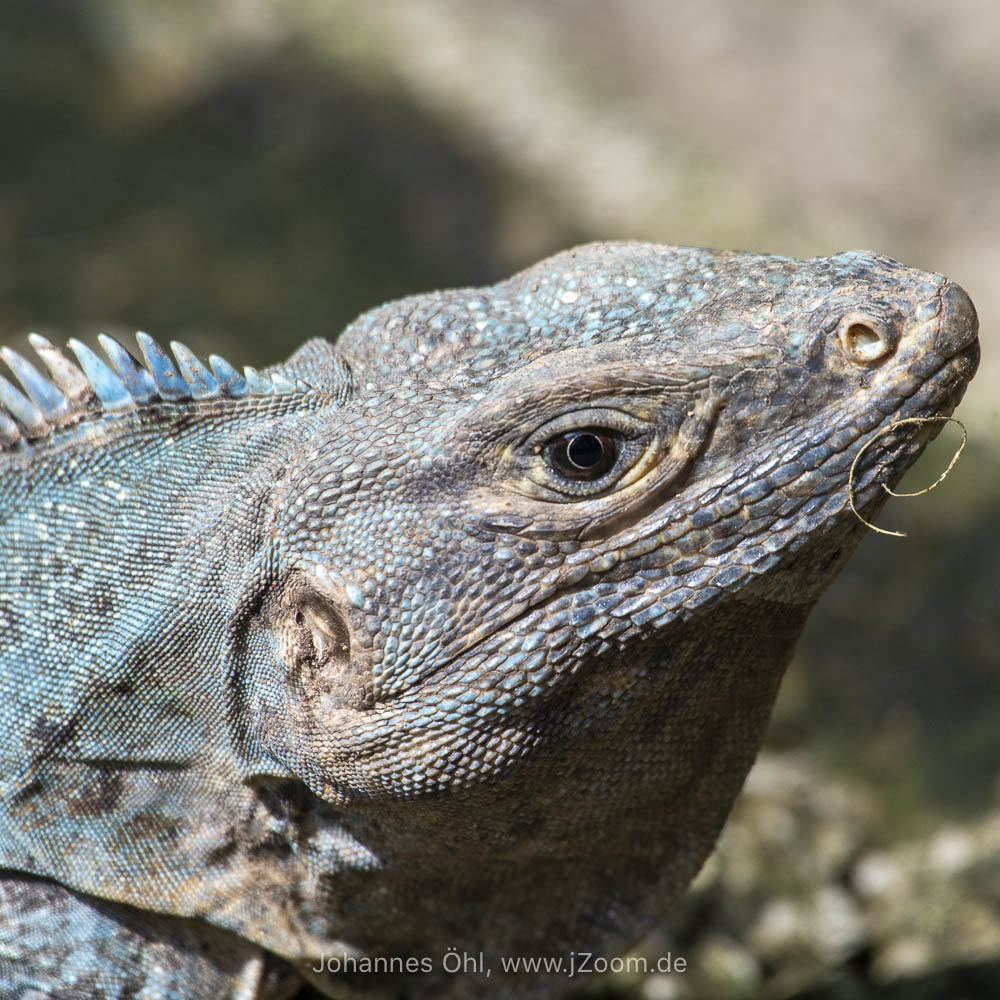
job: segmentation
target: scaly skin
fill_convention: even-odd
[[[861,446],[901,417],[950,414],[978,362],[975,312],[959,286],[876,255],[848,253],[810,261],[639,244],[597,244],[558,255],[496,286],[411,297],[365,314],[333,346],[314,340],[263,378],[214,364],[215,380],[181,349],[179,374],[146,343],[148,375],[111,356],[114,373],[81,356],[85,372],[19,377],[35,404],[0,384],[0,867],[0,987],[29,982],[53,996],[188,996],[284,996],[303,976],[331,996],[547,996],[567,983],[560,975],[504,972],[502,957],[621,952],[652,924],[702,865],[758,749],[777,686],[808,612],[865,530],[848,506],[848,471]],[[857,508],[870,518],[936,428],[911,424],[880,436],[856,466],[853,486]],[[483,957],[491,973],[453,974],[441,964],[449,948]],[[190,946],[200,926],[210,944],[201,954]],[[408,955],[431,968],[400,969]]]

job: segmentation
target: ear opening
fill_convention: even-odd
[[[272,627],[278,642],[279,655],[290,671],[291,679],[300,685],[306,701],[314,708],[364,708],[371,702],[372,686],[364,666],[353,661],[351,634],[346,614],[329,597],[307,587],[288,587],[285,600],[280,602]]]

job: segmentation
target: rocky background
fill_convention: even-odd
[[[364,308],[406,293],[496,280],[557,249],[592,238],[633,238],[810,255],[870,247],[960,280],[980,308],[984,363],[962,409],[971,444],[948,480],[934,494],[891,504],[880,524],[909,531],[908,539],[870,536],[814,616],[784,687],[768,744],[714,856],[686,900],[636,954],[685,956],[684,974],[610,976],[573,995],[579,998],[764,998],[949,1000],[1000,996],[1000,403],[1000,59],[1000,7],[992,0],[673,1],[669,0],[411,0],[364,2],[249,0],[0,0],[0,340],[18,346],[30,328],[57,338],[143,330],[245,363],[276,362],[309,335],[333,335]],[[951,426],[906,482],[914,490],[934,480],[959,436]]]

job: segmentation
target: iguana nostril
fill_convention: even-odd
[[[846,341],[852,353],[865,360],[872,360],[883,355],[885,351],[885,343],[877,332],[867,325],[855,323],[850,325],[846,332]]]
[[[881,324],[863,317],[854,315],[845,317],[839,325],[838,332],[841,344],[848,357],[856,363],[867,365],[883,360],[893,352],[895,347],[894,339],[883,328]]]

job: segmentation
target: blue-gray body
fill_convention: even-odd
[[[958,286],[874,255],[852,253],[811,261],[631,244],[602,244],[563,254],[495,287],[412,297],[365,314],[332,346],[314,341],[273,371],[240,373],[216,357],[208,369],[181,347],[175,361],[144,337],[142,366],[108,340],[105,361],[74,342],[79,367],[38,339],[46,376],[6,352],[22,390],[0,382],[0,870],[0,992],[30,983],[52,995],[124,997],[139,982],[150,996],[287,995],[302,974],[332,994],[544,995],[555,986],[543,977],[452,978],[439,969],[447,947],[490,955],[619,950],[649,925],[699,868],[754,757],[779,678],[808,612],[864,529],[849,508],[848,473],[862,443],[884,433],[858,464],[852,485],[859,508],[872,513],[932,433],[925,425],[884,432],[897,419],[950,414],[976,365],[975,313]],[[436,973],[336,974],[323,958],[430,955]]]

